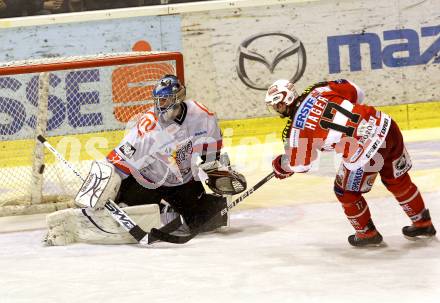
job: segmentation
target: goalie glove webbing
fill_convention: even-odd
[[[222,195],[233,195],[238,194],[246,190],[247,187],[247,183],[243,175],[235,171],[230,169],[226,170],[217,170],[211,171],[207,173],[208,177],[206,183],[211,190],[215,193]]]

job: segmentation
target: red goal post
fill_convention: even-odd
[[[182,54],[178,52],[132,52],[128,53],[104,54],[85,56],[49,58],[0,63],[0,216],[48,212],[72,205],[72,199],[79,185],[77,179],[62,167],[35,139],[39,135],[43,135],[75,165],[85,175],[90,165],[90,161],[96,158],[103,158],[122,138],[128,123],[151,107],[152,103],[151,93],[155,82],[165,74],[176,74],[184,84],[184,67]]]

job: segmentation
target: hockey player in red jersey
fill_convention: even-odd
[[[267,91],[265,99],[266,105],[277,112],[281,117],[289,119],[282,135],[286,152],[273,160],[272,165],[276,178],[283,179],[297,173],[303,173],[309,170],[313,161],[317,159],[319,151],[335,151],[342,154],[342,162],[334,182],[334,190],[337,198],[340,202],[349,221],[355,230],[355,234],[348,237],[349,243],[354,246],[363,246],[380,245],[383,239],[380,233],[376,230],[363,194],[370,191],[378,173],[384,185],[392,193],[412,222],[412,225],[403,227],[402,231],[405,237],[412,239],[419,237],[430,237],[436,234],[429,212],[416,185],[412,182],[408,172],[411,167],[411,161],[405,147],[399,127],[388,115],[362,103],[364,95],[359,87],[347,80],[340,80],[318,83],[309,87],[299,96],[296,91],[293,84],[287,80],[277,80]]]

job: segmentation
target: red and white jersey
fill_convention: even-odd
[[[193,155],[204,155],[219,152],[222,146],[222,138],[220,129],[215,115],[207,110],[203,105],[192,100],[187,100],[182,103],[183,111],[174,121],[166,123],[156,117],[153,110],[146,112],[128,132],[120,144],[107,155],[107,160],[114,165],[122,178],[132,175],[140,182],[145,179],[146,184],[152,183],[155,188],[159,186],[175,186],[187,183],[194,178],[192,171],[198,158]]]
[[[361,104],[364,97],[363,92],[354,84],[347,80],[339,80],[322,83],[313,86],[305,93],[299,97],[301,101],[296,111],[289,119],[283,134],[283,138],[285,145],[285,153],[281,161],[283,169],[292,172],[305,172],[309,170],[313,161],[317,159],[319,151],[335,151],[343,154],[343,162],[347,169],[353,170],[363,166],[371,160],[381,146],[388,132],[391,122],[391,118],[373,107]]]

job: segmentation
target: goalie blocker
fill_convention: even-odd
[[[87,177],[84,181],[75,198],[75,205],[79,207],[102,208],[109,199],[114,200],[119,190],[121,182],[121,178],[115,171],[114,166],[108,163],[93,161],[90,171]]]

